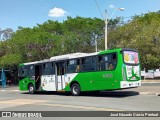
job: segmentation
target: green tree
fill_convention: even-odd
[[[160,54],[160,34],[159,30],[160,26],[160,14],[157,12],[150,12],[152,13],[142,14],[143,15],[133,17],[133,20],[128,23],[124,25],[119,27],[112,32],[109,37],[109,41],[113,43],[114,43],[112,47],[113,48],[118,47],[127,48],[131,48],[139,50],[141,58],[142,68],[152,69],[153,68],[159,68],[160,66],[160,60],[158,59]]]

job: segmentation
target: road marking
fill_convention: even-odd
[[[61,107],[71,108],[82,109],[91,110],[104,111],[125,111],[123,110],[118,109],[104,108],[96,107],[86,106],[72,105],[56,104],[41,104],[44,105],[52,106]]]
[[[6,90],[2,90],[0,91],[4,91]]]
[[[12,107],[17,106],[30,104],[37,105],[44,105],[49,106],[62,107],[69,108],[82,109],[86,110],[101,111],[123,111],[125,110],[115,109],[107,108],[103,108],[91,106],[86,106],[74,105],[58,104],[54,104],[54,103],[52,104],[46,103],[50,101],[49,100],[45,100],[29,99],[12,99],[14,100],[10,100],[0,101],[0,106],[3,106],[1,107],[0,108],[0,109]]]
[[[42,100],[28,99],[12,99],[14,100],[10,100],[0,101],[0,104],[12,104],[19,105],[30,104],[39,103],[48,102],[46,100]]]
[[[0,91],[5,92],[20,92],[20,90],[7,90],[3,89],[5,90],[0,90]]]
[[[13,99],[11,100],[6,100],[0,101],[0,109],[8,108],[13,107],[19,106],[22,105],[33,104],[33,105],[37,103],[41,104],[45,102],[47,102],[47,100],[42,100],[28,99]]]

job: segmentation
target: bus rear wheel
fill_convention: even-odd
[[[79,96],[81,92],[79,84],[75,83],[71,86],[71,92],[73,96]]]
[[[34,94],[35,91],[34,86],[33,84],[30,84],[28,88],[29,92],[29,94]]]

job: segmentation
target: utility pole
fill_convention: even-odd
[[[126,9],[122,8],[115,8],[115,9],[109,19],[107,17],[107,10],[105,10],[105,21],[104,19],[105,25],[105,50],[107,50],[108,49],[107,44],[108,40],[107,42],[108,36],[108,24],[110,20],[114,14],[116,10],[124,11]]]
[[[97,46],[97,35],[95,35],[95,52],[97,52],[98,51]]]
[[[107,39],[108,35],[107,37],[108,33],[108,25],[107,14],[107,10],[105,10],[105,21],[104,19],[105,25],[105,50],[107,50]]]
[[[107,10],[105,10],[105,18],[103,15],[100,8],[98,3],[97,0],[95,0],[96,4],[103,19],[105,23],[105,50],[107,50],[107,42],[108,32],[107,34],[108,30],[108,27],[107,29],[108,25],[108,24],[110,20],[114,14],[116,10],[124,11],[126,9],[122,8],[118,8],[114,7],[115,9],[109,19],[107,17]]]

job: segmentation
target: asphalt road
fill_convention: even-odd
[[[31,95],[27,92],[11,91],[7,90],[9,91],[0,91],[0,109],[1,111],[14,110],[12,111],[18,110],[22,111],[26,110],[28,111],[32,110],[37,111],[76,111],[74,110],[81,111],[98,111],[96,110],[112,111],[160,111],[160,96],[144,95],[138,95],[137,92],[131,91],[126,91],[106,92],[101,92],[100,94],[86,93],[80,96],[71,96],[70,94],[64,93],[42,92]]]
[[[40,92],[32,95],[28,94],[28,92],[22,92],[14,90],[7,90],[3,91],[0,91],[0,111],[160,111],[160,96],[148,95],[139,95],[137,92],[133,91],[120,91],[104,92],[99,93],[101,94],[87,93],[83,94],[80,96],[73,96],[67,93]],[[84,119],[89,119],[88,117]],[[70,118],[66,118],[64,119],[68,119]],[[92,119],[93,120],[96,118]]]
[[[152,82],[154,83],[144,83],[141,85],[146,86],[160,86],[160,83],[156,82]]]

